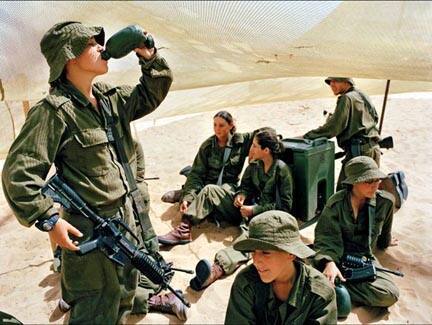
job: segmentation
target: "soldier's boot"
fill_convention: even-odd
[[[148,302],[150,311],[154,311],[176,315],[179,320],[183,321],[187,321],[187,307],[171,292],[168,293],[155,295],[149,298]],[[178,289],[177,291],[183,296],[182,292]]]
[[[190,221],[185,218],[183,218],[183,219],[179,226],[178,226],[166,234],[161,236],[158,236],[158,242],[163,245],[170,245],[172,246],[182,244],[186,244],[192,241],[191,230],[191,226],[192,228]]]
[[[175,203],[180,201],[180,199],[182,191],[180,190],[173,190],[166,192],[161,198],[162,201],[168,203]]]
[[[223,269],[220,265],[216,263],[212,264],[206,259],[201,259],[196,266],[195,271],[196,276],[190,280],[190,286],[193,290],[198,291],[204,289],[217,280],[222,277],[225,273]]]

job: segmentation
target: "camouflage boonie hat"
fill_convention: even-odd
[[[353,86],[354,86],[354,82],[352,78],[342,77],[328,77],[325,79],[325,83],[329,85],[332,80],[335,81],[339,82],[343,82],[345,81],[349,83]]]
[[[300,258],[308,258],[316,253],[301,241],[297,222],[295,218],[286,212],[273,210],[271,211],[267,211],[253,218],[249,225],[249,238],[241,240],[234,244],[234,249],[241,251],[268,250],[284,251],[294,255]]]
[[[95,37],[96,42],[102,46],[104,45],[105,35],[103,27],[88,27],[79,22],[67,21],[55,25],[45,33],[40,43],[42,53],[45,57],[50,68],[49,82],[52,82],[59,78],[68,60],[74,59],[80,55],[86,47],[89,39]]]
[[[380,171],[375,161],[371,157],[365,156],[359,156],[351,159],[345,166],[345,173],[347,178],[341,182],[347,184],[352,184],[364,182],[375,179],[382,179],[387,178],[387,175]]]

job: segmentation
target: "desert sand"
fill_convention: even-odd
[[[429,233],[432,228],[432,200],[431,169],[432,147],[430,126],[432,119],[432,94],[415,94],[390,95],[383,128],[383,135],[392,135],[395,142],[395,149],[385,150],[382,159],[382,171],[387,172],[402,170],[406,173],[410,196],[394,217],[393,233],[399,240],[399,245],[376,254],[383,266],[405,272],[405,278],[393,277],[400,290],[400,301],[386,311],[357,306],[343,323],[432,323],[432,247]],[[1,240],[0,245],[0,310],[12,314],[24,323],[63,323],[67,321],[67,314],[61,314],[56,307],[60,295],[59,274],[51,272],[52,255],[47,235],[34,228],[27,229],[18,224],[1,194],[0,225]],[[151,199],[151,219],[157,233],[163,234],[181,221],[178,206],[161,202],[160,198],[165,191],[180,188],[186,179],[178,173],[181,168],[192,163],[199,146],[212,132],[212,118],[216,110],[187,116],[166,124],[135,122],[136,133],[144,148],[146,157],[146,177],[159,176],[159,180],[148,180]],[[238,130],[244,132],[263,126],[272,126],[285,137],[298,136],[324,122],[323,110],[333,111],[335,102],[334,98],[283,102],[226,108],[236,117]],[[186,297],[192,304],[187,322],[191,324],[218,324],[223,323],[231,285],[235,275],[219,280],[203,291],[195,292],[188,287],[190,275],[177,272],[172,281],[172,286],[185,292]],[[239,232],[235,227],[217,228],[213,223],[205,222],[193,230],[194,242],[162,251],[163,256],[177,267],[192,269],[201,258],[212,260],[215,253],[224,246],[230,245]],[[156,313],[139,316],[131,316],[128,320],[132,323],[180,323],[175,316]],[[306,241],[312,241],[314,225],[302,230],[302,235]],[[373,96],[372,99],[378,108],[382,102],[382,96]],[[339,173],[340,161],[336,161],[335,176]]]

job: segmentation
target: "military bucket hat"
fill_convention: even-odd
[[[375,161],[371,158],[367,156],[359,156],[351,159],[345,166],[345,173],[347,178],[341,182],[347,184],[353,184],[357,183],[364,182],[375,179],[382,179],[387,178],[387,175],[380,171]]]
[[[301,258],[308,258],[316,253],[301,241],[297,222],[295,218],[286,212],[273,210],[271,211],[267,211],[253,218],[249,225],[249,238],[241,240],[234,244],[234,249],[241,251],[268,250],[284,251]]]
[[[328,77],[325,79],[325,83],[329,85],[331,81],[343,82],[345,81],[349,83],[353,86],[354,86],[354,82],[352,78],[342,77]]]
[[[104,45],[105,35],[103,27],[88,27],[79,22],[67,21],[68,22],[57,23],[45,33],[40,43],[41,51],[45,57],[50,68],[49,82],[52,82],[59,78],[68,60],[76,58],[83,52],[87,45],[88,41],[91,37],[95,37],[97,43],[103,46]]]

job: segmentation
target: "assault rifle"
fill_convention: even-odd
[[[392,136],[389,136],[379,140],[378,143],[379,147],[385,149],[390,149],[394,147],[394,144]],[[345,151],[341,151],[336,153],[335,154],[335,160],[338,159],[342,158],[346,153]]]
[[[191,271],[175,268],[173,268],[171,263],[166,263],[160,255],[156,258],[143,252],[124,235],[119,229],[121,227],[135,239],[139,243],[140,241],[127,224],[117,218],[103,218],[99,216],[92,210],[88,206],[71,187],[70,187],[57,175],[55,175],[48,180],[42,189],[43,194],[52,198],[55,202],[59,203],[66,208],[72,208],[78,211],[85,217],[93,222],[95,226],[94,231],[96,237],[82,243],[79,247],[78,254],[83,255],[88,253],[96,249],[100,249],[110,260],[119,265],[131,264],[151,281],[164,289],[168,289],[188,307],[190,307],[190,303],[185,300],[180,294],[169,285],[175,271],[180,271],[188,273],[193,273]]]
[[[402,277],[405,275],[402,272],[391,270],[384,268],[378,267],[373,264],[372,260],[366,258],[362,258],[350,255],[346,255],[342,257],[340,267],[341,265],[341,272],[344,278],[349,282],[355,283],[367,281],[371,282],[376,279],[376,272],[377,270],[393,274]]]

